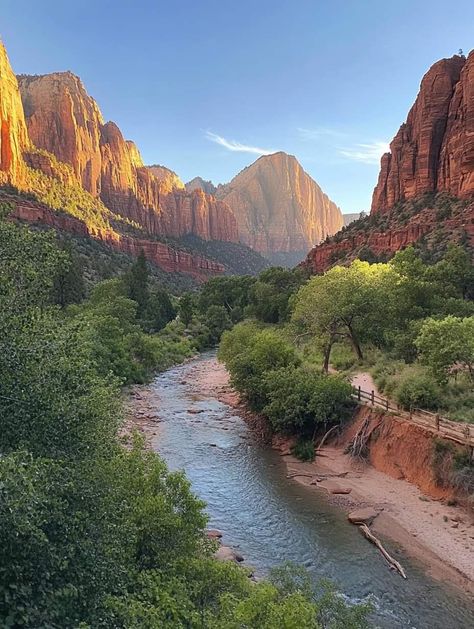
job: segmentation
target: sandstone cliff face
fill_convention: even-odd
[[[105,123],[96,102],[87,93],[79,78],[67,72],[40,76],[20,76],[19,83],[30,137],[36,146],[53,154],[61,161],[70,164],[83,187],[94,196],[101,199],[108,208],[121,216],[132,220],[151,234],[178,237],[192,233],[204,239],[238,241],[237,226],[232,212],[225,204],[205,195],[200,191],[187,193],[183,184],[174,172],[162,166],[145,166],[138,150],[133,142],[125,140],[119,128],[112,122]]]
[[[338,207],[325,195],[317,184],[302,168],[295,158],[282,152],[264,156],[242,171],[228,184],[217,187],[216,197],[227,203],[233,210],[237,220],[240,238],[244,243],[262,253],[305,251],[329,235],[337,232],[343,225],[342,215]]]
[[[30,143],[25,122],[22,104],[18,89],[17,79],[12,71],[6,51],[2,43],[0,41],[0,183],[12,183],[16,185],[22,182],[25,172],[25,165],[22,157],[23,151],[28,149]]]
[[[372,212],[385,212],[400,200],[415,198],[427,192],[446,191],[460,198],[468,198],[474,194],[474,50],[467,59],[461,56],[441,60],[434,64],[423,78],[418,96],[404,123],[390,145],[390,152],[382,156],[380,176],[373,195]]]
[[[148,170],[161,182],[161,188],[164,193],[169,193],[175,190],[184,190],[185,186],[184,184],[176,173],[170,169],[164,166],[158,165],[150,165],[152,166],[147,166]]]
[[[99,196],[101,185],[101,162],[100,141],[103,119],[97,104],[87,93],[80,79],[69,71],[42,76],[19,75],[18,80],[30,138],[34,145],[53,154],[61,161],[71,165],[81,185],[94,196]]]

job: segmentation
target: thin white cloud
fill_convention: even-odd
[[[389,143],[382,141],[376,141],[368,143],[358,143],[351,147],[338,149],[340,154],[349,159],[363,163],[370,164],[378,164],[382,155],[385,153],[390,151]]]
[[[347,134],[338,130],[330,128],[325,127],[307,128],[303,128],[299,127],[297,130],[300,136],[304,140],[316,140],[322,137],[327,137],[340,138],[347,137]]]
[[[232,140],[228,140],[225,138],[209,131],[205,133],[207,139],[219,145],[224,147],[230,151],[237,152],[243,152],[255,154],[260,155],[268,155],[275,152],[275,151],[254,146],[246,145],[236,141]]]

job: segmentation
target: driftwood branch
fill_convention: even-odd
[[[337,424],[329,429],[325,434],[316,449],[317,450],[321,449],[325,442],[328,436],[337,428],[339,428],[340,424]]]
[[[369,528],[366,524],[361,524],[359,528],[364,536],[379,549],[391,568],[399,572],[399,573],[405,580],[407,577],[401,564],[390,555],[383,546],[379,539],[373,535]]]

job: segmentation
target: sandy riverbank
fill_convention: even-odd
[[[404,480],[398,480],[360,462],[355,462],[340,449],[328,446],[314,463],[302,463],[291,455],[282,454],[289,474],[303,474],[293,478],[298,482],[313,487],[315,491],[326,491],[330,500],[348,512],[359,507],[372,506],[379,514],[371,526],[375,533],[389,539],[423,564],[430,575],[439,580],[451,582],[470,594],[474,595],[474,527],[471,516],[459,507],[453,507],[425,496],[416,486]],[[260,436],[262,432],[261,423],[252,421],[252,417],[241,403],[238,394],[230,388],[227,370],[214,357],[203,363],[196,364],[192,371],[192,387],[206,395],[213,395],[235,408],[256,427]],[[314,477],[345,473],[344,477],[332,478],[315,483]],[[350,491],[345,495],[330,493],[336,488]]]

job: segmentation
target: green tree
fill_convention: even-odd
[[[256,410],[262,410],[268,400],[265,377],[268,372],[283,367],[299,364],[299,360],[293,347],[276,333],[270,330],[263,330],[254,335],[250,347],[247,351],[236,354],[226,365],[230,372],[232,385],[239,391],[244,394],[250,406]]]
[[[220,340],[222,333],[232,327],[232,322],[225,307],[216,305],[212,305],[207,310],[203,317],[203,321],[209,330],[210,336],[209,340],[211,345],[215,345]]]
[[[249,276],[219,276],[210,279],[203,285],[199,293],[197,305],[199,311],[203,314],[207,311],[210,306],[221,306],[225,308],[229,316],[235,322],[239,321],[242,317],[245,309],[249,303],[249,296],[251,288],[257,279]]]
[[[331,350],[335,342],[344,339],[349,341],[357,358],[362,360],[361,338],[372,339],[383,330],[389,317],[390,300],[388,300],[389,288],[396,282],[396,277],[388,265],[382,264],[371,265],[366,262],[355,261],[350,267],[334,267],[321,276],[315,276],[299,290],[295,297],[292,321],[301,334],[317,336],[324,348],[324,358],[323,371],[327,372],[329,368]]]
[[[302,284],[304,280],[304,275],[302,270],[298,269],[292,270],[279,267],[272,267],[262,272],[251,288],[249,293],[251,310],[255,317],[267,323],[273,323],[282,322],[287,320],[290,312],[290,298],[298,289]]]
[[[171,300],[169,293],[163,289],[157,289],[149,292],[150,293],[143,316],[142,327],[148,332],[156,332],[164,328],[168,322],[172,321],[175,317],[177,312]]]
[[[474,317],[462,318],[449,316],[442,319],[427,319],[422,325],[418,336],[415,342],[420,354],[420,360],[430,368],[439,381],[445,382],[454,368],[462,369],[467,371],[471,379],[474,378]]]
[[[63,308],[70,304],[82,302],[86,294],[82,265],[77,255],[75,255],[71,247],[66,245],[61,248],[65,251],[67,258],[55,277],[52,292],[52,302],[59,305]]]
[[[178,313],[181,320],[186,327],[191,323],[195,312],[195,299],[192,293],[188,292],[182,295],[179,301],[178,309]]]
[[[138,306],[137,313],[140,318],[143,314],[148,304],[149,294],[149,289],[148,282],[149,274],[147,261],[144,253],[142,249],[141,252],[125,277],[125,284],[128,297],[137,302]]]
[[[265,376],[266,393],[268,401],[262,412],[270,419],[272,429],[278,432],[288,432],[306,437],[314,436],[315,431],[323,425],[325,430],[329,425],[347,420],[352,415],[353,405],[351,396],[352,390],[350,383],[337,376],[326,376],[306,367],[289,366],[268,372]]]

